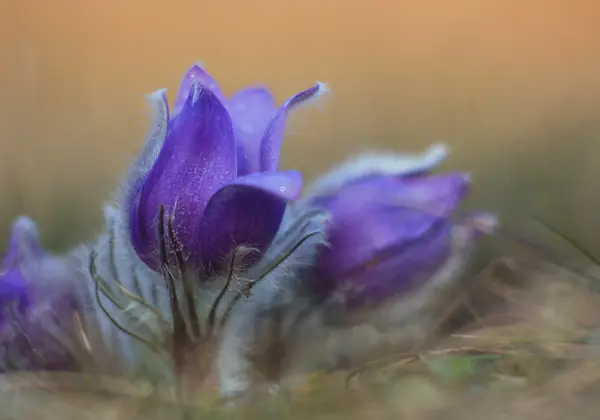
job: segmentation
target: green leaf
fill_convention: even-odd
[[[456,381],[465,379],[474,375],[477,373],[476,362],[483,360],[496,360],[501,358],[501,355],[489,354],[485,354],[481,355],[459,356],[449,356],[430,360],[426,362],[429,369],[443,379],[449,381]]]

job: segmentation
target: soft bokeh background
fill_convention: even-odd
[[[23,211],[38,219],[47,243],[60,248],[89,237],[98,228],[101,217],[100,203],[108,198],[148,131],[148,111],[142,95],[165,86],[173,96],[180,77],[192,62],[201,60],[229,94],[246,84],[260,82],[270,85],[279,100],[320,80],[330,83],[331,95],[318,106],[299,111],[292,121],[284,149],[283,166],[303,169],[309,179],[341,158],[365,149],[383,148],[400,151],[419,151],[432,142],[443,140],[453,146],[453,154],[446,167],[472,170],[476,182],[471,204],[499,211],[508,225],[527,226],[530,213],[534,211],[598,252],[600,241],[595,229],[600,226],[599,166],[600,146],[600,4],[591,0],[431,0],[412,1],[308,0],[301,1],[111,0],[97,1],[67,0],[2,0],[0,19],[0,128],[0,195],[3,207],[0,217],[0,232],[4,238],[10,218]]]

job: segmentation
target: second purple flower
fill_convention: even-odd
[[[330,297],[337,292],[347,308],[355,309],[379,304],[392,296],[417,290],[433,282],[447,282],[462,274],[469,252],[483,234],[492,232],[497,222],[495,216],[487,213],[458,214],[458,209],[469,192],[470,178],[466,173],[431,174],[432,169],[439,164],[447,152],[439,146],[433,146],[421,156],[414,157],[390,155],[364,158],[326,175],[313,193],[307,196],[307,203],[327,210],[331,216],[327,234],[330,246],[322,249],[317,260],[313,282],[317,295]]]

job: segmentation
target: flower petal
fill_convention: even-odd
[[[328,232],[331,248],[323,252],[319,264],[326,273],[326,277],[337,278],[347,271],[377,258],[382,251],[394,245],[408,245],[420,240],[438,223],[447,219],[456,209],[467,193],[468,179],[464,174],[450,174],[423,178],[412,178],[376,177],[349,185],[336,196],[315,200],[315,204],[328,210],[332,215],[331,226]]]
[[[40,244],[36,225],[29,217],[21,216],[13,223],[13,233],[0,277],[0,372],[21,371],[31,369],[42,370],[63,369],[77,369],[71,338],[75,336],[80,340],[80,336],[71,322],[81,302],[75,275],[76,268],[68,263],[66,259],[52,255],[44,251]]]
[[[28,293],[27,280],[24,274],[24,269],[38,269],[41,261],[45,256],[45,252],[41,244],[36,223],[30,218],[26,216],[18,216],[12,224],[12,230],[7,250],[5,252],[2,259],[2,265],[0,268],[0,309],[6,305],[8,299],[18,299],[20,306],[28,302]],[[2,318],[2,314],[0,310],[0,321]]]
[[[244,172],[237,173],[240,175],[244,175],[255,172],[259,172],[261,168],[260,155],[261,139],[265,132],[270,121],[277,112],[277,107],[273,97],[269,91],[262,87],[252,87],[240,91],[233,95],[228,101],[227,106],[233,121],[235,128],[240,140],[240,147],[243,154],[238,158],[243,161],[241,167],[245,167]]]
[[[224,96],[219,86],[209,73],[205,71],[201,64],[196,63],[187,71],[182,79],[178,93],[173,106],[173,116],[177,115],[183,107],[189,95],[190,90],[196,83],[201,85],[213,92],[220,101],[224,102]]]
[[[238,178],[217,192],[212,198],[205,211],[202,226],[202,257],[205,265],[219,266],[235,246],[242,245],[256,248],[262,252],[270,244],[280,225],[285,209],[287,201],[296,199],[301,195],[302,181],[301,174],[295,170],[284,172],[257,173]]]
[[[280,153],[288,114],[289,111],[310,99],[317,97],[326,91],[326,85],[320,82],[312,87],[295,95],[287,100],[279,109],[276,115],[272,118],[267,127],[261,141],[261,150],[260,154],[262,171],[269,171],[276,170],[278,166]]]
[[[5,319],[5,310],[11,305],[16,305],[15,309],[19,312],[23,312],[30,302],[29,293],[29,289],[23,276],[19,266],[11,266],[4,270],[0,275],[0,310],[0,327]]]
[[[395,176],[405,176],[428,173],[441,164],[447,157],[450,151],[448,146],[440,143],[432,145],[422,152],[417,154],[377,153],[362,154],[345,162],[318,179],[309,186],[304,196],[308,198],[321,195],[334,194],[346,184],[366,177],[382,175]]]
[[[37,225],[34,220],[27,216],[18,216],[13,223],[8,246],[4,254],[2,262],[2,270],[7,269],[12,266],[17,265],[23,260],[31,258],[40,258],[44,253],[40,240]]]
[[[391,296],[418,289],[432,281],[445,283],[454,279],[461,273],[470,253],[468,252],[482,236],[493,233],[498,224],[497,216],[487,213],[477,212],[461,216],[457,222],[442,220],[420,239],[409,244],[400,242],[379,253],[377,258],[362,266],[343,279],[342,283],[331,285],[341,291],[344,306],[349,310],[381,304]],[[452,256],[457,257],[451,260]]]
[[[157,269],[159,264],[156,253],[159,248],[156,225],[161,206],[165,207],[165,214],[172,218],[174,230],[180,243],[190,258],[198,258],[201,215],[213,193],[234,179],[237,171],[235,142],[232,123],[228,112],[215,94],[201,85],[197,84],[191,90],[187,100],[180,113],[170,121],[170,130],[160,152],[137,197],[137,203],[132,207],[130,229],[133,245],[139,257],[152,268]]]
[[[9,239],[8,247],[3,257],[0,273],[0,309],[8,308],[8,305],[16,303],[18,311],[22,311],[26,308],[30,301],[28,282],[23,270],[28,268],[36,270],[39,268],[39,262],[44,256],[44,251],[40,242],[38,229],[36,223],[30,218],[26,216],[18,216],[13,223],[11,235]],[[0,313],[0,323],[4,318],[3,309]]]
[[[335,285],[347,288],[344,301],[347,308],[375,305],[379,304],[391,296],[417,289],[429,280],[444,264],[450,255],[453,224],[448,221],[444,221],[433,227],[421,240],[408,244],[398,244],[401,246],[392,246],[385,252],[381,252],[379,257],[362,266],[350,276],[344,278],[343,284]]]

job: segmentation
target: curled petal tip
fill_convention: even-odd
[[[323,82],[317,81],[315,85],[311,88],[305,91],[306,95],[303,99],[303,103],[306,104],[311,102],[317,99],[330,92],[328,84]]]
[[[8,246],[3,257],[3,264],[7,266],[14,264],[19,258],[23,258],[30,255],[40,255],[43,251],[37,225],[33,219],[27,216],[22,215],[15,218],[13,224]]]
[[[290,109],[294,108],[300,105],[305,105],[320,97],[329,91],[326,83],[320,82],[316,82],[316,84],[309,88],[297,94],[292,97],[284,104],[282,108],[286,111]]]
[[[328,84],[324,82],[317,81],[315,86],[317,89],[317,95],[320,96],[330,91]]]
[[[16,245],[19,246],[23,245],[35,248],[41,247],[39,237],[39,233],[37,223],[31,218],[22,214],[16,218],[13,224],[12,237],[11,241]]]
[[[15,231],[25,233],[33,233],[37,235],[37,225],[33,219],[28,216],[22,215],[16,218],[13,224]]]
[[[432,145],[425,151],[425,155],[427,156],[429,161],[441,161],[445,159],[449,155],[451,150],[449,146],[445,143],[437,143]]]
[[[287,118],[290,111],[313,100],[313,99],[322,95],[326,89],[326,85],[318,81],[315,85],[307,89],[296,94],[287,100],[279,109],[277,113],[271,120],[264,133],[261,143],[260,149],[261,159],[261,170],[268,171],[276,170],[278,165],[280,152]]]

